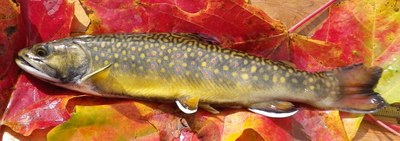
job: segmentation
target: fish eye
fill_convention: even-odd
[[[42,57],[46,57],[48,55],[48,51],[44,48],[42,47],[40,47],[36,49],[35,52],[37,56]]]

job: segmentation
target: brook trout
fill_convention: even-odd
[[[322,109],[337,109],[342,111],[358,113],[369,113],[374,112],[386,105],[384,99],[372,90],[381,76],[382,69],[378,67],[372,67],[368,68],[360,64],[335,70],[316,73],[309,73],[297,70],[292,67],[281,62],[276,62],[233,50],[221,48],[218,44],[196,34],[176,33],[149,33],[147,34],[92,35],[87,35],[57,40],[45,43],[40,43],[20,51],[16,63],[25,71],[47,82],[66,88],[89,94],[108,97],[118,97],[175,102],[180,110],[188,114],[196,112],[199,107],[214,113],[219,113],[213,107],[217,106],[228,107],[242,107],[256,113],[271,117],[287,117],[296,113],[297,109],[292,102],[303,103]]]

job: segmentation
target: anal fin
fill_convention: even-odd
[[[211,113],[215,114],[219,114],[220,112],[214,108],[207,104],[200,104],[199,107]]]
[[[179,109],[183,112],[187,114],[192,114],[196,112],[197,112],[199,100],[199,97],[198,97],[183,96],[179,98],[175,101]]]
[[[298,111],[291,102],[281,101],[275,100],[277,101],[271,101],[253,104],[248,107],[248,110],[255,113],[260,114],[264,116],[275,118],[282,118],[289,117],[293,115],[298,112]]]

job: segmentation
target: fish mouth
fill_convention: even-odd
[[[50,76],[42,71],[38,66],[34,64],[37,63],[45,64],[43,61],[36,59],[33,58],[31,59],[27,56],[31,61],[26,61],[28,60],[24,57],[20,55],[18,55],[18,56],[15,60],[16,64],[22,69],[27,72],[35,76],[44,81],[50,82],[52,83],[56,83],[61,81],[55,78]]]

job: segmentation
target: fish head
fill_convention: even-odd
[[[90,60],[88,54],[80,44],[81,43],[71,40],[63,39],[65,40],[58,40],[46,43],[42,43],[36,44],[29,48],[25,48],[19,51],[18,56],[15,61],[16,61],[17,65],[25,71],[45,81],[53,83],[74,83],[84,76],[88,69],[90,64]]]

